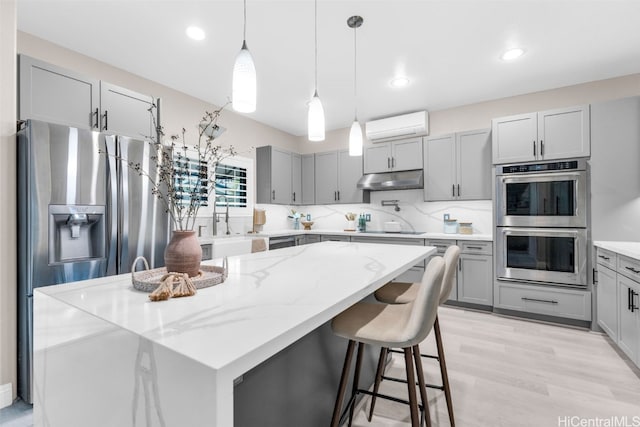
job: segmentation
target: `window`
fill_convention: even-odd
[[[202,161],[198,161],[196,152],[187,151],[189,157],[174,155],[176,188],[179,189],[177,197],[183,205],[189,205],[192,196],[198,196],[201,203],[197,216],[204,216],[211,215],[213,211],[213,201],[215,197],[217,208],[225,208],[228,202],[231,215],[237,216],[252,215],[253,191],[253,159],[236,156],[225,159],[215,169],[215,193],[208,194],[211,167]]]

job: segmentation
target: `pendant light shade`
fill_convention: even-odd
[[[362,156],[363,152],[363,136],[361,127],[359,121],[355,120],[352,125],[350,130],[349,137],[349,156]]]
[[[243,41],[242,48],[236,57],[233,71],[232,104],[234,110],[240,112],[247,113],[254,112],[256,108],[257,89],[255,65],[251,54],[247,48],[246,41]]]
[[[361,126],[358,120],[357,107],[357,48],[356,29],[360,27],[363,22],[363,17],[357,16],[351,16],[347,21],[348,26],[354,30],[354,121],[351,127],[349,137],[349,156],[362,156],[363,152],[363,138]]]
[[[256,111],[257,85],[256,71],[252,56],[247,47],[246,40],[246,0],[244,2],[244,18],[243,41],[242,47],[235,60],[232,81],[232,106],[235,111],[246,113],[250,113]]]
[[[323,141],[325,138],[325,121],[324,110],[320,99],[316,91],[309,104],[308,117],[308,139],[311,141]]]
[[[315,62],[315,90],[314,95],[309,104],[308,115],[308,137],[309,141],[323,141],[325,138],[325,121],[324,110],[320,99],[318,95],[317,84],[318,65],[317,32],[317,0],[314,0],[314,40]]]

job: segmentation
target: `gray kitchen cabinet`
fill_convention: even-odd
[[[292,153],[288,151],[272,146],[265,146],[256,148],[256,180],[257,184],[256,193],[256,197],[257,203],[268,204],[291,204],[292,200]]]
[[[306,154],[301,156],[301,160],[302,164],[301,169],[302,176],[301,177],[301,203],[304,205],[310,205],[315,204],[315,158],[314,154]]]
[[[589,105],[578,106],[517,115],[492,119],[492,129],[493,163],[497,164],[582,157],[588,157],[590,153],[590,124]]]
[[[617,292],[618,288],[616,271],[617,255],[601,248],[597,249],[597,282],[595,286],[597,299],[597,323],[609,336],[614,342],[618,342],[618,299]]]
[[[491,132],[488,128],[478,130],[425,138],[424,149],[424,159],[425,179],[424,192],[426,201],[457,200],[474,200],[491,199],[492,178],[491,171]]]
[[[38,60],[21,54],[19,60],[19,115],[21,120],[33,119],[86,129],[91,129],[126,135],[134,138],[151,137],[153,125],[149,108],[154,100],[151,96],[145,95]]]
[[[619,329],[618,340],[618,346],[636,365],[640,365],[639,353],[640,347],[640,314],[638,298],[638,294],[640,294],[640,283],[619,274],[618,275],[618,309],[619,313],[618,324]]]
[[[421,169],[423,168],[422,161],[422,138],[413,138],[411,139],[401,140],[384,143],[378,143],[367,146],[364,150],[364,173],[373,173]]]
[[[91,78],[24,55],[19,55],[19,116],[21,120],[33,119],[85,129],[99,129],[100,88],[98,79]]]
[[[457,282],[457,301],[462,302],[491,306],[493,303],[493,267],[492,246],[492,242],[464,241],[458,241],[461,251],[459,259]]]
[[[359,203],[366,202],[363,190],[357,189],[357,182],[361,178],[363,173],[362,158],[359,156],[349,156],[348,150],[335,151],[315,154],[315,192],[316,204]]]
[[[145,138],[152,136],[153,128],[152,116],[149,110],[153,102],[153,98],[103,81],[100,82],[100,99],[101,111],[100,116],[101,126],[100,130],[129,136],[135,138]]]
[[[456,283],[449,297],[448,302],[457,302],[488,306],[493,306],[493,269],[492,242],[484,241],[474,241],[439,239],[427,239],[424,245],[435,246],[437,250],[436,256],[443,256],[447,248],[452,245],[457,244],[461,251],[458,265],[456,269]],[[433,258],[427,258],[427,263]]]
[[[292,152],[291,157],[291,171],[292,187],[291,204],[296,205],[301,205],[303,196],[302,195],[302,159],[301,155]]]

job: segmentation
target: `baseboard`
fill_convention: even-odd
[[[12,384],[10,383],[6,383],[8,384],[0,385],[0,409],[10,406],[13,402],[13,397]]]

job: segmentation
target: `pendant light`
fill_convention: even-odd
[[[360,16],[351,16],[347,21],[348,26],[354,29],[354,106],[354,121],[351,127],[349,135],[349,156],[362,156],[363,148],[363,138],[361,126],[358,120],[357,113],[357,52],[356,29],[362,25],[364,19]]]
[[[318,95],[317,86],[318,63],[317,42],[317,0],[314,0],[314,14],[315,20],[314,24],[315,28],[314,36],[315,50],[315,90],[314,95],[309,104],[308,117],[308,137],[309,141],[323,141],[325,138],[325,121],[324,110],[320,99]]]
[[[232,92],[232,106],[235,111],[246,113],[250,113],[256,110],[257,87],[256,78],[256,72],[253,59],[247,47],[246,40],[246,0],[244,0],[244,19],[243,42],[241,50],[236,57],[233,71]]]

